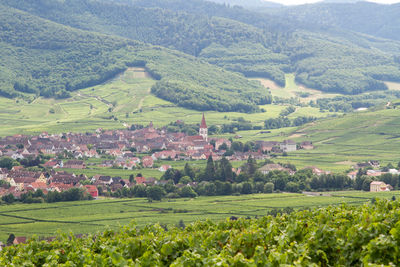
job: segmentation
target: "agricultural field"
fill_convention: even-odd
[[[92,131],[98,128],[109,129],[118,129],[125,128],[133,123],[146,125],[151,121],[157,126],[163,126],[179,119],[187,123],[199,123],[202,112],[179,107],[172,103],[161,99],[150,94],[150,88],[156,83],[142,68],[130,68],[110,81],[103,84],[73,92],[71,98],[60,100],[39,97],[31,100],[0,98],[0,118],[2,125],[0,132],[0,136],[16,134],[36,134],[45,131],[52,133],[69,132],[67,131],[78,132]],[[251,121],[253,125],[262,126],[266,119],[278,117],[280,112],[285,109],[285,105],[277,105],[272,104],[260,106],[266,112],[250,114],[234,112],[218,112],[212,111],[206,112],[207,123],[218,125],[229,123],[240,118]],[[290,118],[301,116],[325,117],[333,113],[321,112],[317,108],[305,107],[298,107],[295,113],[290,114]]]
[[[170,225],[177,224],[181,219],[186,224],[196,221],[209,219],[214,221],[223,220],[231,216],[246,217],[265,216],[269,210],[276,208],[281,209],[289,207],[296,209],[302,209],[322,207],[344,203],[358,205],[370,201],[372,197],[385,198],[400,197],[400,191],[375,193],[352,191],[346,192],[333,192],[317,193],[312,195],[283,193],[275,194],[259,194],[235,196],[201,197],[194,199],[187,199],[165,200],[161,202],[149,202],[144,198],[122,199],[101,199],[90,201],[32,204],[17,204],[0,206],[0,240],[5,241],[11,232],[18,236],[54,236],[57,231],[79,233],[94,233],[108,228],[115,229],[122,225],[126,225],[133,220],[140,226],[155,223]]]
[[[297,130],[295,140],[299,142],[308,140],[313,142],[315,149],[306,151],[304,150],[290,153],[288,157],[282,157],[281,161],[289,161],[297,166],[301,167],[305,164],[315,163],[316,166],[324,167],[329,170],[347,169],[354,163],[369,160],[379,160],[383,166],[389,163],[396,165],[400,160],[400,137],[399,133],[400,121],[400,110],[396,109],[387,109],[371,112],[365,112],[348,114],[340,118],[322,120],[308,125]]]
[[[155,82],[142,68],[131,68],[106,83],[74,92],[72,98],[62,100],[48,99],[39,97],[29,103],[21,99],[13,100],[0,97],[0,104],[3,108],[0,112],[1,127],[0,136],[15,134],[35,134],[45,131],[56,133],[71,131],[76,132],[92,131],[98,128],[109,129],[118,129],[125,128],[133,123],[147,125],[151,120],[157,127],[162,126],[179,119],[192,124],[200,122],[201,112],[178,107],[174,104],[151,95],[149,90]],[[400,161],[399,153],[400,143],[397,137],[397,130],[400,122],[397,118],[400,112],[395,109],[350,114],[344,115],[328,112],[321,112],[318,108],[308,107],[296,107],[296,111],[287,116],[291,119],[300,116],[326,117],[336,115],[336,117],[322,120],[309,124],[302,128],[292,127],[266,131],[262,130],[242,131],[235,134],[223,134],[217,136],[229,138],[241,135],[240,141],[268,140],[279,141],[287,139],[292,139],[296,141],[312,141],[315,146],[315,150],[291,152],[287,157],[277,158],[281,162],[291,162],[300,168],[312,165],[328,170],[339,172],[347,170],[356,162],[374,159],[382,160],[384,163]],[[266,119],[278,117],[281,111],[285,109],[285,105],[278,105],[273,104],[261,106],[266,112],[251,114],[228,112],[206,112],[207,125],[219,125],[232,122],[242,118],[249,121],[254,125],[262,126]],[[272,86],[271,82],[264,81],[264,85],[270,88],[274,96],[289,97],[298,97],[298,93],[304,91],[309,93],[308,98],[329,97],[334,95],[327,94],[302,88],[294,83],[294,75],[286,74],[286,88],[280,88]],[[102,171],[106,175],[126,177],[133,173],[128,171],[111,169],[107,170],[94,167],[82,172],[90,176]],[[161,173],[156,170],[143,170],[144,175],[160,177]],[[398,84],[391,83],[391,90]]]
[[[58,100],[38,97],[29,103],[21,99],[14,99],[0,98],[0,104],[3,108],[0,112],[0,120],[2,120],[2,126],[0,130],[0,135],[3,136],[13,134],[33,134],[45,131],[57,133],[71,131],[79,132],[92,131],[98,128],[113,129],[124,128],[124,122],[118,118],[125,118],[127,113],[136,108],[140,107],[142,99],[149,94],[150,88],[154,83],[153,79],[148,78],[143,69],[132,68],[107,83],[75,92],[71,98],[62,100]]]

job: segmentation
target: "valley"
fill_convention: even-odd
[[[0,266],[29,266],[400,266],[400,260],[400,108],[400,45],[399,34],[400,3],[384,5],[360,1],[323,1],[311,4],[287,6],[259,0],[0,0]]]
[[[150,88],[156,83],[143,68],[130,68],[121,74],[103,84],[73,92],[71,98],[58,100],[40,97],[28,102],[23,99],[14,99],[0,98],[0,102],[4,108],[0,113],[0,118],[3,122],[0,131],[1,136],[16,134],[38,134],[42,132],[56,133],[69,132],[92,132],[99,128],[106,129],[124,129],[133,124],[147,125],[151,121],[158,127],[165,126],[177,120],[181,120],[189,124],[197,124],[202,112],[179,107],[172,103],[158,98],[150,93]],[[242,142],[261,140],[282,141],[286,139],[292,139],[297,142],[304,141],[310,141],[314,143],[315,149],[311,151],[299,151],[292,153],[285,157],[279,157],[280,161],[293,163],[301,167],[313,165],[332,171],[345,171],[352,165],[337,163],[349,161],[358,162],[378,158],[387,163],[400,156],[397,149],[389,149],[400,145],[395,135],[396,120],[399,111],[394,109],[349,114],[341,118],[343,113],[322,111],[306,104],[310,101],[322,98],[328,99],[341,95],[324,93],[297,85],[292,74],[286,74],[286,87],[270,87],[274,82],[264,79],[259,79],[266,87],[270,89],[273,96],[285,99],[299,99],[305,106],[296,106],[295,112],[289,114],[287,118],[295,118],[299,116],[310,116],[326,119],[313,123],[302,128],[292,127],[273,129],[268,133],[264,130],[238,131],[234,134],[217,134],[216,137],[231,138],[239,134]],[[233,122],[240,118],[250,122],[254,126],[264,127],[264,121],[269,118],[276,118],[290,104],[271,104],[258,106],[266,111],[252,114],[229,112],[218,112],[210,111],[206,112],[208,124],[219,126]],[[307,97],[298,97],[300,92],[307,92]],[[356,127],[349,127],[349,125],[359,125]]]

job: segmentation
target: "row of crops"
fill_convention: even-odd
[[[281,264],[308,266],[353,266],[375,264],[399,266],[400,228],[400,201],[379,200],[374,203],[370,203],[356,207],[347,205],[294,212],[290,214],[279,214],[275,217],[269,216],[257,219],[240,218],[236,220],[228,219],[222,222],[203,221],[187,225],[185,229],[177,227],[168,229],[159,225],[150,225],[140,229],[133,223],[116,231],[108,230],[100,234],[77,238],[72,235],[62,234],[53,242],[41,241],[34,238],[26,244],[7,247],[0,252],[0,266],[31,266],[63,266],[126,266],[130,265],[141,266],[266,266],[277,266]]]

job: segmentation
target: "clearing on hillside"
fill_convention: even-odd
[[[265,88],[269,88],[273,97],[290,98],[299,98],[300,102],[307,103],[312,100],[316,100],[322,98],[329,98],[334,97],[340,94],[335,94],[325,93],[321,91],[305,87],[306,86],[298,85],[295,81],[295,74],[286,74],[285,76],[286,82],[286,87],[281,87],[271,80],[264,78],[255,78],[255,80],[258,80]]]

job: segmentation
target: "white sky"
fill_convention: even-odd
[[[286,5],[298,5],[302,4],[319,2],[321,0],[268,0],[272,2],[277,2]],[[400,0],[368,0],[369,2],[373,2],[383,4],[388,4],[399,3],[400,1]]]

